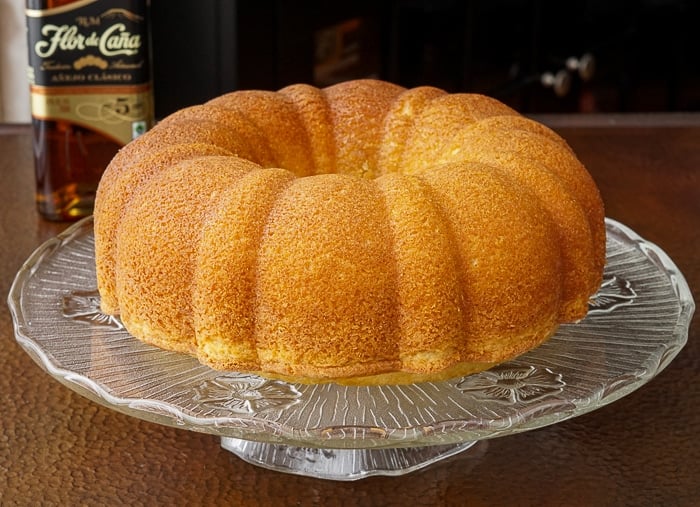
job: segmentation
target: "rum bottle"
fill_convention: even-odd
[[[96,189],[103,171],[119,148],[147,130],[153,123],[153,105],[150,60],[149,15],[150,0],[27,0],[26,7],[29,58],[28,75],[30,87],[36,184],[36,204],[41,215],[52,220],[72,220],[92,214]]]

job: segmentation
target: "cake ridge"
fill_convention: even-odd
[[[402,172],[405,146],[417,119],[425,107],[434,99],[447,93],[437,88],[428,86],[422,86],[405,90],[397,97],[385,116],[382,129],[383,135],[377,159],[378,170],[379,174],[385,174],[391,172]],[[388,138],[398,132],[403,135],[398,139],[390,141]]]
[[[509,160],[499,159],[499,162],[508,162],[508,169],[494,165],[492,167],[511,178],[524,188],[529,190],[533,198],[537,199],[549,215],[560,238],[560,244],[568,246],[560,253],[566,268],[562,272],[565,300],[569,301],[570,305],[562,305],[561,318],[568,320],[582,317],[587,310],[587,302],[569,300],[574,294],[580,294],[582,290],[591,291],[597,288],[602,280],[597,277],[586,276],[586,273],[595,272],[593,261],[593,234],[585,212],[578,201],[561,179],[536,160],[521,156],[515,163],[515,152],[502,152],[500,156],[511,155]],[[482,164],[486,162],[477,158],[471,159],[465,156],[465,160],[473,160]]]
[[[337,152],[335,145],[330,142],[332,130],[328,127],[331,123],[328,102],[324,91],[306,84],[293,84],[281,89],[279,93],[288,98],[294,106],[303,128],[309,140],[310,151],[314,162],[312,174],[335,173]],[[314,128],[311,129],[312,115],[321,115],[320,121],[313,122]],[[311,98],[312,105],[308,104]],[[317,131],[320,135],[314,135]]]
[[[330,107],[332,131],[336,147],[336,171],[369,179],[375,178],[381,173],[378,163],[384,122],[391,106],[404,89],[391,83],[370,79],[363,79],[358,81],[343,82],[327,87],[323,91]]]
[[[260,261],[261,257],[262,242],[267,233],[273,211],[278,204],[284,193],[293,185],[297,178],[290,178],[276,193],[275,198],[271,201],[260,231],[258,247],[255,254],[254,274],[255,286],[254,284],[255,297],[253,313],[254,317],[253,322],[253,330],[257,331],[259,320],[260,304],[260,300],[259,296],[261,292],[259,284],[261,267]],[[261,346],[258,333],[256,333],[256,353],[259,369],[263,369],[263,360],[260,354]]]
[[[193,303],[191,299],[196,258],[195,241],[200,236],[198,227],[206,214],[208,202],[229,183],[235,181],[258,166],[234,157],[206,157],[206,163],[197,167],[203,177],[193,179],[189,177],[197,161],[186,160],[173,165],[159,172],[137,191],[120,225],[118,235],[117,262],[126,269],[117,280],[117,289],[120,293],[120,306],[123,321],[132,323],[132,333],[148,342],[152,339],[162,344],[177,342],[179,348],[193,352],[196,341],[193,331]],[[151,206],[164,184],[179,189],[167,199],[156,200],[158,207]],[[141,315],[141,308],[148,307],[148,315]],[[191,226],[187,229],[181,229],[186,224]],[[197,191],[188,194],[187,189]]]
[[[123,217],[123,210],[129,206],[136,189],[144,185],[159,172],[165,164],[214,155],[231,155],[226,149],[201,143],[192,143],[177,145],[167,145],[153,152],[142,153],[128,166],[130,170],[115,180],[111,180],[109,172],[105,181],[111,182],[111,186],[102,186],[97,195],[94,222],[95,234],[106,239],[96,244],[97,283],[102,293],[101,304],[102,310],[111,313],[118,311],[118,304],[114,296],[115,288],[115,272],[116,258],[114,235],[109,231],[117,231]],[[113,162],[107,170],[117,173],[124,168]],[[117,214],[109,213],[105,208],[117,207]],[[149,161],[153,161],[153,165],[145,166]],[[133,178],[138,178],[136,182],[132,182]]]
[[[255,246],[264,233],[265,224],[259,221],[260,216],[266,217],[281,193],[297,177],[288,170],[279,168],[263,168],[243,175],[217,204],[208,218],[203,224],[201,246],[197,259],[197,275],[193,289],[195,305],[203,310],[196,314],[195,329],[198,345],[198,354],[202,361],[226,369],[230,367],[221,356],[216,354],[217,342],[212,340],[212,336],[218,339],[219,349],[225,341],[228,347],[232,346],[230,336],[238,336],[248,344],[255,342],[257,278],[259,251]],[[258,369],[260,364],[257,342],[252,348],[255,358],[244,356],[244,351],[239,350],[243,344],[238,343],[236,359],[248,369]],[[224,238],[237,230],[236,236],[231,235],[231,241],[247,241],[247,247],[239,250],[228,247]],[[253,305],[237,311],[229,306],[240,300],[253,301]],[[211,303],[214,297],[216,302],[211,310]]]
[[[218,106],[208,102],[203,104],[186,108],[176,112],[167,117],[159,123],[158,127],[178,130],[177,125],[182,124],[187,129],[198,129],[202,124],[216,126],[209,129],[214,132],[224,140],[226,148],[233,152],[236,156],[253,161],[263,166],[277,166],[275,155],[268,142],[262,134],[260,128],[241,110],[231,107]],[[194,132],[187,132],[190,137]]]
[[[544,225],[550,219],[539,206],[524,198],[510,178],[482,164],[463,165],[449,162],[421,175],[433,191],[453,202],[445,201],[453,212],[446,217],[456,236],[461,265],[465,278],[465,300],[470,312],[469,332],[474,340],[464,344],[465,350],[478,360],[488,362],[493,360],[490,342],[484,338],[494,339],[493,332],[500,336],[501,344],[510,350],[511,356],[518,351],[518,343],[525,344],[524,337],[516,334],[503,319],[517,308],[538,308],[538,322],[532,321],[533,328],[540,329],[551,325],[558,312],[561,285],[554,283],[549,273],[557,270],[556,261],[549,245],[552,241],[552,233]],[[470,206],[462,208],[461,214],[455,216],[454,203],[463,193],[452,194],[445,189],[458,178],[462,180],[468,177],[469,182],[465,188],[470,197]],[[480,228],[506,227],[513,236],[510,241],[518,240],[518,250],[501,250],[500,245],[504,244],[505,238],[499,235],[474,234],[476,225]],[[483,281],[480,274],[485,272],[505,284],[502,291],[480,292],[476,300],[474,289]],[[485,190],[496,195],[509,196],[508,208],[499,208],[499,215],[489,213],[491,204],[480,194]],[[533,332],[527,340],[536,340],[535,335],[549,337],[548,333]],[[519,293],[526,283],[533,284],[533,291]],[[520,260],[521,255],[530,260],[527,270]],[[541,270],[541,276],[533,277],[531,270]],[[547,239],[542,248],[534,243]],[[483,335],[479,338],[475,325]],[[537,209],[535,217],[528,214]],[[463,228],[469,231],[470,235],[465,235]],[[498,254],[506,257],[489,257]]]
[[[394,238],[394,254],[397,264],[396,269],[399,307],[401,311],[399,315],[399,358],[405,371],[412,371],[417,368],[408,361],[409,351],[413,347],[412,355],[423,353],[430,350],[445,352],[445,345],[436,342],[441,338],[448,341],[447,347],[454,353],[443,366],[449,366],[464,359],[454,355],[459,349],[459,344],[455,343],[456,337],[464,332],[466,309],[460,274],[455,268],[458,264],[459,251],[449,246],[456,242],[448,240],[442,242],[448,245],[440,245],[441,236],[433,239],[437,246],[429,251],[435,256],[442,255],[449,265],[442,269],[430,263],[435,257],[425,260],[425,253],[417,260],[423,265],[414,267],[413,274],[410,267],[405,265],[408,261],[398,254],[408,241],[400,236],[398,221],[402,216],[397,207],[396,217],[388,219]],[[405,175],[400,173],[388,173],[375,180],[388,201],[390,193],[398,194],[402,188],[410,186],[414,191],[409,194],[408,198],[415,207],[416,201],[424,202],[427,209],[422,214],[425,221],[436,222],[433,226],[449,235],[453,234],[442,208],[432,192],[431,187],[418,176]],[[446,287],[441,287],[441,299],[434,305],[440,307],[433,310],[435,321],[439,321],[437,325],[444,325],[444,320],[452,321],[457,329],[448,333],[447,328],[439,332],[439,337],[435,331],[427,344],[415,343],[416,338],[425,337],[426,331],[415,331],[416,327],[427,322],[426,315],[420,315],[429,309],[415,306],[423,305],[424,296],[432,295],[430,284],[434,279],[425,280],[425,270],[430,267],[429,274],[438,277],[448,271],[454,275],[454,281]],[[428,250],[431,244],[421,243],[421,252]],[[410,280],[416,271],[420,271],[418,279]],[[424,231],[413,230],[412,234],[420,234]],[[395,204],[402,198],[393,198]],[[400,330],[415,329],[403,333]],[[418,239],[426,242],[427,237]],[[404,279],[408,273],[409,281]],[[397,183],[392,189],[391,183]],[[408,338],[414,338],[410,344]]]
[[[496,157],[501,153],[514,153],[520,158],[533,158],[543,165],[554,175],[560,179],[579,204],[585,209],[596,243],[604,249],[604,240],[605,230],[603,222],[604,215],[602,203],[594,181],[583,165],[575,156],[568,146],[564,147],[551,139],[529,132],[516,130],[507,134],[500,129],[486,131],[490,137],[490,143],[485,145],[482,141],[484,135],[478,131],[478,124],[473,131],[465,129],[457,133],[451,140],[454,145],[464,147],[472,147],[471,158],[477,153],[486,151]],[[599,252],[595,257],[598,261],[602,270],[601,256]]]
[[[313,173],[313,167],[302,154],[307,153],[311,145],[308,133],[300,121],[299,110],[290,98],[280,93],[262,90],[241,90],[236,92],[232,92],[211,100],[207,104],[235,111],[242,115],[254,128],[266,145],[272,156],[272,163],[262,165],[266,167],[283,167],[302,177]],[[303,133],[300,139],[299,132]]]

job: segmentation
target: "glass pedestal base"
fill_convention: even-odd
[[[374,476],[395,476],[407,474],[462,452],[472,447],[477,441],[470,441],[457,444],[421,447],[365,449],[325,449],[249,441],[230,437],[221,437],[221,446],[245,461],[258,466],[276,471],[324,479],[342,481],[351,481]]]

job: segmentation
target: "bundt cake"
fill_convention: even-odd
[[[237,91],[173,114],[119,152],[104,173],[97,195],[94,220],[97,277],[103,312],[119,315],[126,329],[137,338],[166,349],[193,354],[212,368],[250,372],[300,382],[401,383],[444,379],[481,370],[530,350],[552,335],[560,323],[575,321],[586,315],[589,297],[599,288],[605,257],[604,211],[597,186],[567,144],[551,130],[480,94],[450,94],[430,86],[407,89],[377,80],[357,80],[322,89],[294,84],[278,91]]]

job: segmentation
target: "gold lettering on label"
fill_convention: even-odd
[[[37,42],[34,47],[35,53],[42,58],[52,57],[58,50],[65,51],[84,50],[88,47],[97,47],[102,55],[108,57],[120,55],[132,56],[138,53],[141,46],[141,36],[127,31],[124,23],[116,23],[108,28],[99,37],[95,31],[88,36],[80,34],[76,25],[59,25],[48,24],[43,27],[41,32],[45,39]]]
[[[39,57],[46,58],[54,55],[57,49],[64,51],[77,50],[82,50],[86,48],[84,44],[85,38],[83,35],[79,34],[77,26],[64,25],[60,26],[48,24],[42,28],[42,35],[46,37],[50,37],[49,41],[45,40],[39,41],[35,44],[35,52]]]
[[[122,23],[118,23],[113,25],[105,31],[100,39],[100,43],[99,48],[101,53],[106,56],[127,55],[132,55],[137,54],[141,44],[141,39],[139,34],[132,34],[126,31],[126,26]],[[116,34],[117,30],[121,33]]]

